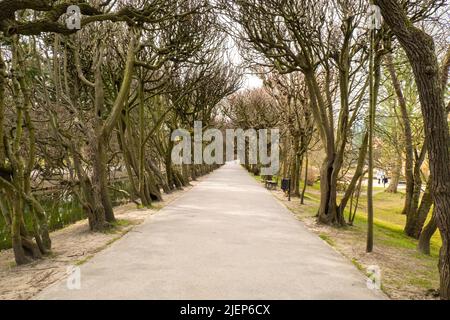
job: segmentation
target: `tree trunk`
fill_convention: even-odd
[[[426,188],[422,197],[420,205],[417,211],[417,216],[416,223],[412,229],[411,232],[411,236],[417,239],[418,239],[420,235],[433,203],[432,201],[432,197],[430,192],[431,186],[431,178],[430,178],[427,184]]]
[[[300,140],[298,136],[299,135],[296,135],[293,140],[293,155],[291,160],[292,162],[290,175],[291,191],[291,195],[294,196],[299,197],[300,195],[299,185],[301,166],[300,162],[299,147]]]
[[[321,173],[320,185],[321,193],[321,197],[318,215],[319,222],[326,224],[344,225],[345,223],[344,217],[340,213],[337,209],[337,177],[334,173],[334,170],[336,170],[335,163],[334,159],[330,159],[327,157],[324,161],[322,166]]]
[[[106,141],[103,139],[97,139],[96,148],[93,152],[93,182],[94,190],[99,193],[100,199],[105,211],[105,218],[107,222],[111,223],[115,222],[115,218],[112,203],[109,195],[108,188],[108,180],[107,175],[106,156],[105,151]]]
[[[434,209],[432,215],[432,216],[428,224],[425,226],[420,235],[417,250],[422,253],[429,255],[430,253],[430,245],[431,239],[434,234],[437,230],[437,223],[435,214]]]
[[[399,154],[395,162],[394,168],[393,168],[391,181],[387,189],[386,190],[387,193],[397,193],[398,186],[400,178],[402,167],[402,158]]]
[[[122,151],[124,163],[128,178],[131,188],[131,195],[132,201],[139,198],[139,193],[138,189],[133,172],[132,167],[132,160],[128,144],[125,137],[125,130],[126,126],[124,116],[119,123],[119,127],[117,131],[117,137],[119,148]]]
[[[394,116],[394,124],[392,128],[393,132],[392,134],[393,138],[393,146],[395,150],[397,155],[395,163],[393,168],[391,172],[392,177],[389,185],[385,192],[390,193],[397,193],[403,164],[403,149],[400,144],[399,139],[400,132],[399,131],[397,119]]]
[[[83,209],[88,219],[89,226],[91,231],[102,231],[106,229],[108,225],[106,221],[104,208],[102,204],[99,196],[99,192],[96,191],[92,184],[90,179],[77,169],[77,175],[80,181],[80,183],[82,194],[79,195],[79,198],[83,205]]]
[[[412,138],[412,133],[408,110],[399,79],[398,79],[396,70],[395,69],[392,54],[388,53],[385,58],[386,63],[397,98],[400,107],[402,123],[404,131],[405,149],[406,158],[405,165],[406,193],[404,207],[402,213],[403,215],[415,214],[410,211],[413,209],[412,201],[413,203],[414,183],[414,176],[413,172],[414,166],[414,154]]]
[[[7,82],[7,75],[6,66],[3,57],[3,53],[0,47],[0,169],[3,168],[5,159],[4,133],[4,121],[5,117],[4,113],[5,109],[5,89]]]
[[[165,153],[165,168],[167,181],[169,186],[170,190],[174,190],[175,180],[174,182],[173,170],[172,166],[171,153],[173,146],[173,142],[169,139],[169,144],[167,149]],[[191,165],[191,178],[193,174],[194,176],[193,170],[194,172],[194,165]]]
[[[413,192],[410,201],[409,206],[409,210],[407,213],[407,219],[404,231],[408,236],[416,238],[416,231],[415,229],[417,225],[418,221],[418,211],[419,203],[421,192],[422,184],[421,173],[421,169],[422,161],[416,158],[416,162],[414,166],[413,173],[414,171],[413,178]]]
[[[344,211],[346,207],[349,200],[353,195],[358,182],[363,174],[365,163],[368,147],[368,130],[364,136],[362,144],[359,151],[357,166],[353,177],[341,201],[339,205],[339,210],[343,216],[344,215]]]
[[[440,280],[440,293],[441,299],[450,299],[450,170],[449,131],[442,87],[442,81],[440,77],[439,66],[435,51],[434,41],[429,35],[414,26],[407,16],[402,6],[395,0],[375,0],[375,4],[379,6],[385,21],[399,41],[407,55],[413,70],[416,84],[418,89],[424,123],[432,180],[431,193],[434,201],[437,224],[441,233],[442,243],[439,262]]]
[[[376,99],[374,81],[374,73],[375,69],[374,54],[375,48],[374,44],[375,40],[375,30],[370,30],[369,76],[369,101],[368,128],[368,175],[367,198],[367,235],[366,252],[371,253],[373,250],[373,221],[374,217],[373,198],[373,182],[374,160],[373,156],[374,146],[375,122],[376,110]]]
[[[17,203],[12,207],[13,214],[12,218],[11,233],[12,246],[14,253],[15,260],[17,265],[23,265],[32,261],[26,257],[25,252],[22,241],[21,229],[22,217],[22,213],[19,208]]]
[[[282,152],[281,156],[282,162],[282,171],[281,169],[282,174],[282,178],[286,178],[287,177],[288,169],[289,164],[288,166],[289,153],[287,145],[288,145],[288,139],[285,137],[283,137],[283,144],[284,148],[282,148],[281,152]]]
[[[162,188],[165,193],[170,193],[171,191],[167,183],[167,181],[165,177],[162,174],[159,169],[153,162],[151,159],[147,159],[146,166],[147,164],[147,170],[153,172],[153,174],[157,177]],[[186,170],[188,171],[188,165],[185,165]],[[187,174],[186,180],[188,180],[189,176]]]
[[[304,200],[307,186],[308,180],[308,176],[309,162],[308,155],[306,152],[305,174],[304,177],[304,183],[301,195],[301,204],[304,204]]]
[[[197,167],[195,164],[191,164],[190,167],[190,178],[192,181],[196,181],[198,176]],[[246,167],[247,171],[249,169],[247,165]]]

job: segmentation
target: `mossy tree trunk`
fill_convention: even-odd
[[[442,82],[433,39],[421,29],[415,27],[409,19],[404,9],[397,0],[375,0],[375,4],[379,6],[385,21],[399,41],[406,53],[413,70],[416,84],[418,89],[425,130],[430,167],[432,179],[431,192],[434,201],[436,221],[442,237],[442,246],[440,252],[439,266],[440,276],[440,295],[442,299],[450,299],[450,167],[449,132],[447,118],[447,114],[445,110]]]

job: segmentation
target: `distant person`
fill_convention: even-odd
[[[378,169],[376,175],[377,176],[378,184],[381,184],[381,180],[382,176],[381,178],[381,173]]]
[[[388,178],[386,177],[384,177],[383,180],[384,187],[386,187],[386,184],[388,184]]]

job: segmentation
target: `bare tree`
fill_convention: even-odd
[[[405,11],[397,0],[376,0],[375,4],[381,7],[383,17],[400,43],[407,55],[413,70],[419,94],[424,122],[427,147],[429,153],[430,169],[432,178],[431,193],[434,201],[437,224],[442,236],[442,245],[439,264],[441,286],[440,291],[441,299],[450,299],[450,176],[450,168],[449,131],[442,87],[442,79],[436,54],[433,39],[423,31],[412,24]]]

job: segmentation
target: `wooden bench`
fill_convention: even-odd
[[[278,185],[276,181],[269,180],[265,180],[265,187],[269,190],[276,190],[277,186]]]

